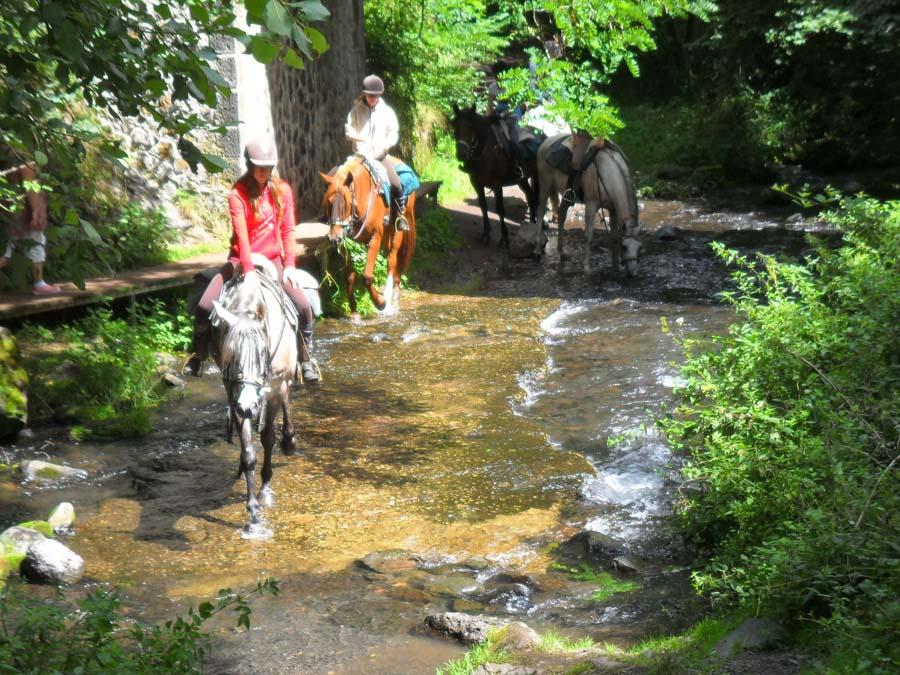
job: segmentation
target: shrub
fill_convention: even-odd
[[[73,607],[60,596],[55,603],[40,602],[13,595],[7,588],[0,596],[0,661],[3,671],[21,673],[79,673],[86,674],[127,673],[201,673],[204,660],[211,648],[209,637],[202,630],[203,624],[215,615],[227,609],[237,612],[237,625],[249,630],[251,610],[247,602],[249,595],[278,594],[278,581],[270,578],[257,583],[256,589],[245,595],[226,589],[220,590],[215,602],[202,602],[195,610],[192,606],[184,617],[179,616],[162,624],[148,626],[122,616],[120,598],[115,591],[90,591]]]
[[[84,320],[55,331],[39,327],[26,328],[20,336],[24,343],[30,343],[26,365],[32,384],[29,401],[31,418],[42,419],[53,417],[64,422],[77,422],[82,425],[73,429],[77,437],[96,436],[104,437],[142,435],[150,431],[150,410],[162,399],[159,387],[159,353],[181,351],[188,347],[191,331],[191,320],[181,308],[169,314],[160,301],[143,304],[128,320],[114,317],[110,309],[93,310]],[[51,349],[53,344],[65,345],[62,350]]]
[[[719,246],[716,253],[739,269],[733,275],[738,290],[724,294],[741,319],[708,351],[686,341],[685,384],[674,416],[661,422],[673,445],[688,455],[685,476],[703,489],[686,495],[681,508],[686,526],[713,554],[708,566],[694,577],[696,587],[717,600],[816,621],[827,629],[831,646],[869,660],[868,672],[887,671],[900,654],[889,629],[900,617],[900,561],[895,543],[899,502],[897,486],[900,385],[900,202],[881,203],[865,197],[847,198],[827,217],[844,231],[844,245],[835,251],[820,247],[816,256],[804,264],[784,263],[766,255],[753,262]]]

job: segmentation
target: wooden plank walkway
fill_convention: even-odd
[[[227,251],[219,251],[176,262],[124,272],[114,277],[87,279],[85,290],[81,290],[71,283],[60,284],[63,292],[50,296],[35,296],[28,290],[0,292],[0,321],[23,318],[50,312],[168,289],[190,285],[197,273],[219,266],[226,260]],[[296,229],[298,248],[298,259],[303,265],[303,259],[311,257],[320,242],[326,238],[328,227],[320,222],[299,223]]]

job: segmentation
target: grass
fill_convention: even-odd
[[[589,638],[573,639],[567,638],[553,631],[548,631],[542,636],[538,648],[539,651],[551,653],[581,651],[595,647],[595,643]]]
[[[209,253],[222,252],[223,256],[227,250],[227,244],[216,241],[211,241],[188,245],[170,245],[166,251],[165,258],[167,262],[176,262],[188,259]]]
[[[497,650],[493,641],[490,636],[486,642],[472,646],[461,658],[447,662],[437,669],[436,675],[468,675],[472,673],[479,667],[487,663],[507,663],[511,662],[510,654],[504,650]]]
[[[429,161],[420,168],[421,177],[423,181],[440,181],[442,185],[438,193],[438,203],[442,206],[454,206],[462,203],[474,193],[468,175],[461,170],[455,154],[455,142],[452,135],[445,130],[438,133],[434,152]]]

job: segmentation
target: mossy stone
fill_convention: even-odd
[[[17,526],[34,530],[35,530],[47,537],[53,537],[53,526],[48,521],[40,520],[34,520],[21,523]]]

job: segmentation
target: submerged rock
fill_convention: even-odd
[[[83,575],[84,567],[84,560],[77,554],[58,541],[50,539],[45,539],[30,545],[21,564],[20,571],[22,575],[32,582],[52,584],[68,584],[78,582]]]
[[[398,549],[374,552],[367,555],[357,562],[365,569],[382,574],[386,574],[408,570],[415,569],[417,565],[417,559],[415,555],[409,551]]]
[[[36,480],[45,481],[51,481],[65,479],[86,479],[88,475],[86,471],[62,465],[55,464],[39,460],[30,460],[22,464],[22,472],[26,481],[32,481]]]

